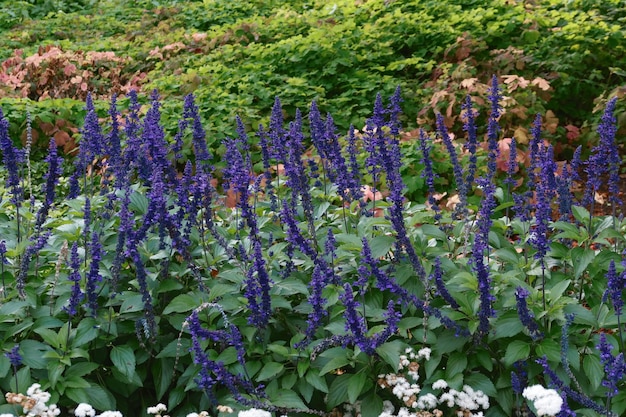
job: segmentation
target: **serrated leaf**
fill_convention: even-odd
[[[257,376],[257,380],[262,381],[270,379],[276,376],[283,371],[284,367],[283,363],[273,362],[267,362],[263,367]]]
[[[351,375],[348,385],[347,391],[349,404],[355,404],[364,387],[368,376],[365,372],[359,372],[359,373]]]
[[[316,389],[325,393],[329,392],[327,384],[325,378],[321,377],[316,369],[309,369],[305,376],[305,381]]]
[[[504,357],[504,361],[507,366],[511,366],[515,362],[519,360],[527,360],[529,356],[530,352],[530,345],[529,343],[517,340],[514,340],[507,346],[505,355]]]
[[[117,409],[115,399],[111,393],[99,386],[91,386],[87,388],[68,388],[65,393],[70,399],[76,403],[87,403],[91,405],[96,409],[101,410],[113,410]]]
[[[339,369],[349,364],[350,360],[345,356],[339,356],[333,358],[325,364],[319,372],[320,376],[324,375],[329,372]]]
[[[465,377],[463,383],[469,385],[475,390],[480,390],[485,394],[490,397],[497,397],[498,391],[493,383],[490,378],[480,373],[473,372],[473,373]]]
[[[308,408],[304,403],[300,397],[295,391],[289,390],[285,390],[281,389],[276,391],[270,398],[272,405],[279,407],[290,408],[302,410],[307,410]]]
[[[459,352],[454,352],[449,356],[446,366],[446,379],[452,379],[455,375],[463,373],[467,367],[468,359],[466,354]]]
[[[372,393],[371,395],[367,395],[362,399],[361,404],[361,413],[362,417],[378,417],[382,413],[383,407],[383,400],[379,396]]]
[[[162,314],[180,313],[184,313],[189,312],[198,307],[200,300],[193,296],[188,294],[180,294],[173,299],[167,306],[164,310]]]
[[[337,376],[331,384],[326,403],[328,408],[331,409],[336,406],[345,402],[348,400],[348,388],[350,381],[352,375],[348,374],[343,374],[338,376]]]
[[[135,373],[136,361],[134,353],[132,349],[128,346],[114,346],[110,353],[110,358],[113,363],[118,370],[123,374],[129,378]]]
[[[546,356],[548,360],[556,362],[560,361],[561,351],[560,344],[555,341],[551,339],[543,339],[537,347],[537,353],[539,357]]]
[[[571,256],[573,265],[574,272],[574,276],[576,279],[580,277],[587,268],[588,266],[593,260],[595,256],[595,252],[593,250],[580,247],[572,248],[572,252]]]
[[[370,240],[370,247],[373,259],[378,259],[388,254],[396,240],[393,236],[380,235],[382,236],[377,236]]]
[[[593,389],[595,390],[599,388],[604,377],[604,370],[600,360],[598,356],[592,355],[586,355],[583,361],[583,369],[591,384]]]
[[[400,362],[400,354],[404,351],[405,347],[404,343],[398,340],[393,341],[384,343],[377,348],[376,349],[376,353],[380,355],[383,360],[393,368],[391,369],[397,369]]]

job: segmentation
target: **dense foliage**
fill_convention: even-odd
[[[217,415],[227,406],[236,409],[254,407],[282,413],[359,413],[365,417],[440,409],[448,416],[458,411],[473,415],[510,416],[530,408],[543,415],[578,415],[623,414],[626,408],[623,311],[625,227],[618,195],[620,161],[616,141],[615,98],[610,100],[598,127],[598,143],[582,163],[579,149],[570,162],[556,164],[552,145],[543,139],[544,119],[535,118],[527,155],[512,141],[502,141],[498,120],[503,110],[496,76],[489,85],[485,142],[478,136],[471,96],[463,104],[466,140],[453,140],[439,114],[433,133],[422,132],[410,144],[420,159],[429,200],[423,204],[404,200],[399,88],[385,104],[379,95],[363,130],[340,134],[331,116],[323,116],[315,102],[307,115],[285,121],[280,101],[276,98],[269,125],[258,129],[254,146],[239,118],[236,136],[224,140],[224,167],[216,171],[194,96],[186,96],[176,135],[165,134],[158,95],[153,93],[149,108],[142,110],[134,93],[123,116],[113,101],[106,124],[99,121],[90,95],[87,99],[81,140],[71,173],[63,175],[55,141],[49,142],[48,171],[41,181],[28,173],[28,152],[15,146],[8,134],[8,122],[0,116],[0,133],[5,183],[1,205],[0,246],[2,284],[0,386],[4,391],[23,392],[36,381],[64,411],[80,402],[134,416],[162,400],[174,417],[203,409]],[[456,191],[445,201],[437,192],[433,156],[446,152],[451,163]],[[613,215],[591,215],[604,196]],[[15,405],[5,404],[0,412],[20,414]],[[187,134],[192,155],[182,158]],[[502,169],[507,177],[495,183]]]
[[[292,118],[296,107],[305,108],[313,99],[334,115],[337,126],[346,131],[350,124],[362,125],[372,96],[378,92],[389,95],[398,84],[414,105],[405,108],[404,125],[434,127],[433,110],[442,112],[450,129],[466,93],[478,93],[494,73],[503,77],[509,120],[501,125],[507,137],[528,126],[527,115],[551,110],[554,136],[570,150],[593,137],[587,122],[593,122],[594,99],[604,98],[623,83],[626,72],[624,10],[619,0],[465,1],[306,1],[251,1],[211,0],[187,2],[145,0],[129,2],[120,0],[70,2],[33,0],[7,3],[2,11],[16,15],[3,29],[1,41],[0,99],[16,138],[25,131],[22,114],[25,106],[42,119],[34,123],[35,132],[44,133],[42,125],[63,120],[66,126],[79,126],[84,113],[55,114],[56,107],[40,97],[83,100],[87,90],[99,98],[140,85],[147,94],[156,87],[165,98],[162,110],[165,125],[173,135],[183,95],[195,93],[202,114],[210,115],[208,142],[211,149],[218,150],[224,137],[236,135],[231,117],[238,113],[247,127],[255,129],[266,117],[276,95],[281,97],[284,111]],[[91,55],[105,56],[89,65],[85,59]],[[36,7],[45,8],[46,13],[32,14]],[[453,133],[462,134],[461,126],[454,126]]]

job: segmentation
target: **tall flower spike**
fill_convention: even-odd
[[[467,203],[467,193],[465,187],[465,181],[463,177],[463,171],[459,162],[456,150],[445,125],[443,116],[439,113],[436,116],[436,123],[438,132],[443,141],[449,155],[453,167],[453,171],[456,184],[460,200],[461,200],[461,205],[460,209],[463,209]]]
[[[12,194],[11,201],[18,207],[20,206],[23,198],[22,189],[20,185],[19,166],[24,161],[24,156],[23,152],[15,147],[9,135],[9,123],[0,108],[0,150],[2,151],[3,163],[8,172],[8,175],[6,181],[6,187],[10,189]]]
[[[95,110],[91,93],[88,93],[86,99],[86,105],[85,107],[86,113],[84,125],[82,131],[82,136],[91,157],[102,155],[106,152],[105,139],[98,121],[98,116]]]
[[[438,256],[435,260],[433,271],[431,275],[431,279],[434,279],[436,286],[436,290],[437,294],[443,298],[452,308],[457,309],[460,307],[456,301],[451,295],[447,289],[444,281],[443,280],[443,272],[441,266],[441,261]]]
[[[430,157],[430,147],[427,141],[429,138],[421,128],[419,134],[419,142],[422,155],[421,161],[424,166],[424,170],[422,171],[421,175],[425,180],[428,190],[428,201],[431,207],[435,212],[435,220],[439,220],[441,218],[440,209],[434,196],[435,191],[435,187],[434,187],[436,175],[433,169],[432,159]]]
[[[48,164],[48,170],[44,177],[44,184],[42,187],[42,191],[44,195],[44,202],[40,209],[39,209],[36,217],[35,228],[37,230],[42,226],[46,219],[50,208],[54,202],[55,196],[55,189],[62,171],[62,158],[57,156],[57,147],[55,139],[51,137],[49,144],[49,152],[46,161]]]
[[[488,97],[491,104],[491,112],[489,118],[487,130],[488,146],[488,161],[487,165],[488,169],[488,174],[491,178],[495,175],[499,150],[497,141],[499,137],[500,127],[498,121],[501,114],[501,110],[500,101],[503,99],[499,88],[497,76],[494,74],[492,77],[492,81],[491,86],[488,91]]]
[[[206,138],[206,133],[202,125],[199,113],[199,109],[195,103],[195,98],[192,94],[188,94],[185,98],[184,102],[183,115],[184,118],[192,120],[192,134],[193,144],[197,165],[202,165],[207,166],[211,158],[210,152],[209,152],[205,138]]]
[[[517,302],[517,309],[519,318],[522,323],[528,330],[532,339],[535,341],[540,339],[543,337],[543,333],[540,331],[538,326],[535,320],[534,314],[529,310],[526,300],[530,294],[528,290],[527,290],[522,287],[518,287],[516,290],[515,295]]]
[[[73,317],[78,313],[78,309],[84,297],[84,295],[81,289],[80,284],[82,278],[80,274],[80,259],[78,253],[78,246],[77,242],[74,242],[70,252],[70,268],[71,270],[68,279],[72,284],[72,288],[68,302],[68,305],[63,307],[63,311],[67,312],[71,319]]]
[[[465,190],[469,193],[472,189],[473,184],[477,167],[477,159],[476,152],[478,147],[477,130],[475,120],[477,113],[473,108],[471,98],[468,94],[462,108],[464,112],[464,124],[463,129],[467,132],[468,138],[464,147],[469,153],[469,161],[465,177]]]
[[[375,349],[367,338],[366,336],[367,330],[367,325],[364,319],[359,315],[358,311],[360,304],[354,299],[354,295],[350,284],[346,283],[344,285],[344,292],[339,296],[346,309],[345,314],[346,321],[345,326],[345,330],[351,334],[352,339],[357,346],[368,355],[374,354]]]
[[[271,282],[266,269],[266,263],[263,257],[260,241],[256,238],[253,242],[253,265],[249,270],[247,276],[245,294],[249,304],[250,314],[248,318],[248,323],[260,328],[265,328],[268,324],[271,313],[270,284]]]
[[[605,333],[600,333],[600,342],[596,347],[600,353],[600,359],[603,366],[605,375],[601,384],[607,388],[607,397],[611,398],[619,393],[618,384],[623,380],[626,373],[626,364],[624,360],[624,353],[620,352],[617,356],[613,356],[612,352],[612,346],[607,341]]]
[[[92,238],[90,246],[91,260],[90,268],[86,278],[86,288],[87,306],[91,313],[92,317],[96,317],[98,308],[98,299],[97,301],[98,293],[97,289],[99,281],[102,281],[102,277],[100,274],[100,264],[102,253],[102,249],[98,234],[94,231],[92,234]]]
[[[608,282],[607,284],[607,288],[603,296],[603,301],[610,299],[616,316],[620,318],[624,304],[622,295],[623,291],[626,287],[626,280],[624,276],[626,272],[617,275],[615,262],[611,259],[606,276]]]

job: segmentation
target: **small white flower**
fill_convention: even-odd
[[[427,394],[419,397],[417,403],[417,407],[415,408],[422,409],[431,409],[436,407],[437,405],[437,399],[433,394],[429,393]]]
[[[147,413],[150,414],[154,414],[156,415],[167,410],[167,406],[161,403],[160,403],[155,406],[147,408]]]
[[[432,389],[444,389],[448,387],[448,385],[446,381],[442,379],[439,379],[432,384]]]
[[[552,389],[547,389],[540,385],[534,385],[525,388],[521,395],[532,402],[539,416],[554,416],[560,411],[563,403],[563,400],[556,390]]]
[[[16,417],[12,414],[0,414],[0,417]]]
[[[234,410],[230,407],[225,405],[218,405],[217,408],[218,411],[222,413],[233,413]],[[204,413],[209,414],[205,411],[203,411],[199,414],[201,415]]]
[[[238,416],[239,417],[272,417],[270,412],[260,409],[253,408],[248,410],[239,411]]]
[[[27,389],[27,395],[30,396],[31,396],[42,391],[40,390],[41,386],[41,385],[37,383],[33,384]]]
[[[426,361],[430,360],[431,353],[431,349],[426,347],[421,349],[418,352],[417,357],[421,359],[422,358],[426,360]]]
[[[395,409],[392,402],[388,400],[384,400],[383,403],[383,413],[394,414],[392,413],[396,410]]]
[[[96,413],[96,412],[91,405],[84,403],[79,403],[74,412],[75,416],[78,417],[94,417]]]
[[[102,412],[98,417],[123,417],[121,412],[117,411],[114,411],[109,410]]]
[[[187,414],[187,416],[185,417],[199,417],[199,414],[194,412],[192,413]]]

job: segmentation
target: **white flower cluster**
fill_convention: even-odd
[[[563,400],[556,390],[552,389],[547,389],[540,385],[534,385],[525,388],[522,393],[523,397],[533,402],[534,407],[538,416],[553,416],[560,412],[563,404]]]
[[[47,405],[46,403],[50,400],[51,395],[47,392],[41,390],[41,384],[33,384],[28,389],[26,395],[7,392],[5,397],[8,403],[22,406],[25,417],[55,417],[59,415],[60,411],[56,404]],[[3,414],[4,417],[10,416],[10,414]]]
[[[252,408],[250,408],[252,409],[239,411],[238,416],[239,417],[272,417],[272,414],[268,411],[260,409]]]
[[[383,405],[383,411],[378,417],[408,417],[443,416],[443,412],[436,407],[443,405],[453,409],[458,417],[483,417],[483,410],[489,409],[489,398],[481,391],[465,385],[461,391],[449,388],[449,384],[444,380],[437,380],[430,387],[434,390],[446,390],[437,397],[433,392],[418,397],[421,388],[417,382],[419,378],[419,365],[418,361],[422,360],[426,361],[430,360],[431,352],[430,348],[423,348],[416,352],[410,347],[400,357],[398,372],[379,376],[378,383],[380,387],[388,389],[404,404],[394,416],[395,410],[392,403],[387,400]]]

